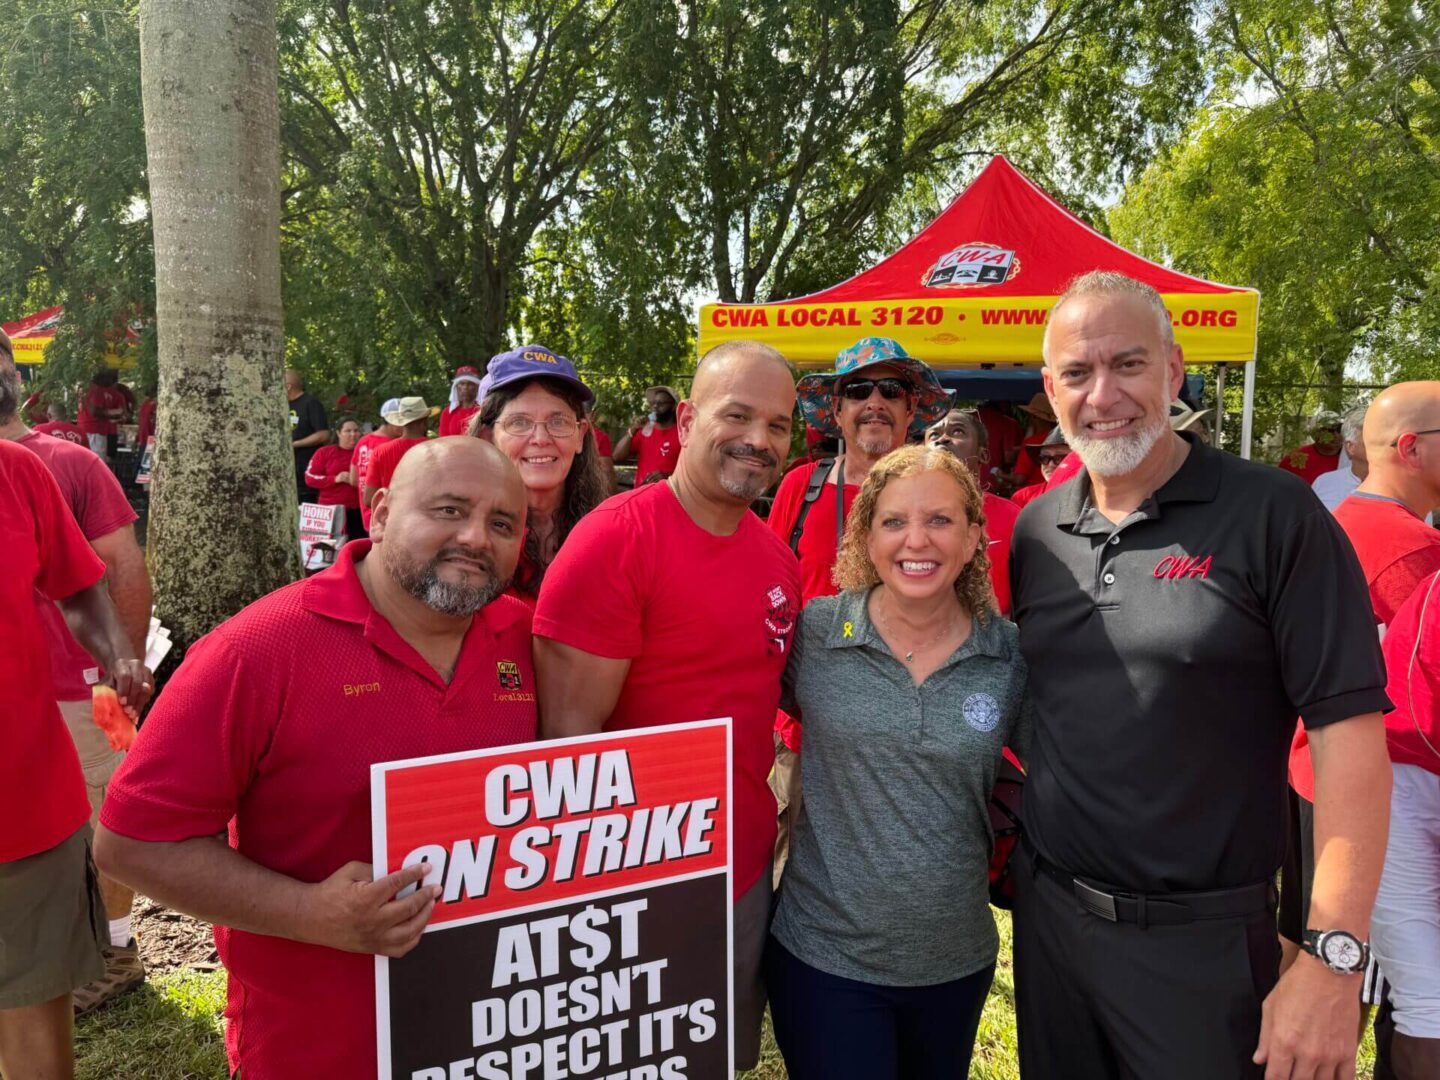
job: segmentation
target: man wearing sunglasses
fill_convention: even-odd
[[[801,560],[802,604],[814,597],[836,593],[831,577],[845,517],[871,467],[883,456],[904,445],[910,433],[917,434],[946,415],[950,398],[930,368],[891,339],[867,338],[837,354],[835,372],[805,376],[797,386],[798,402],[808,426],[823,438],[843,439],[842,453],[792,469],[779,485],[767,523]],[[789,828],[799,810],[799,726],[781,711],[775,723],[779,741],[772,785],[781,809],[776,859],[777,878],[788,851]]]

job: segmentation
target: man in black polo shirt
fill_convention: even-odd
[[[1037,716],[1025,801],[1028,871],[1019,873],[1015,950],[1021,1068],[1026,1077],[1300,1078],[1353,1076],[1358,1019],[1357,986],[1385,844],[1390,786],[1381,714],[1389,705],[1363,577],[1347,540],[1312,493],[1296,478],[1237,459],[1170,431],[1167,410],[1183,379],[1183,357],[1159,294],[1119,274],[1097,272],[1080,277],[1057,302],[1047,325],[1045,385],[1068,441],[1087,466],[1077,480],[1040,496],[1021,514],[1011,547],[1014,608]],[[1273,881],[1286,847],[1286,755],[1296,715],[1304,717],[1315,753],[1317,866],[1308,928],[1326,933],[1279,981]]]

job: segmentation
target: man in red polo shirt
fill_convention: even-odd
[[[474,438],[437,439],[406,457],[375,505],[371,540],[346,544],[333,568],[264,597],[196,643],[174,676],[109,790],[96,850],[101,867],[170,906],[215,923],[218,949],[229,971],[227,1044],[231,1068],[250,1080],[297,1077],[376,1077],[374,955],[401,956],[416,944],[440,891],[432,887],[395,899],[424,875],[420,866],[373,881],[370,859],[370,766],[375,763],[529,741],[536,731],[535,701],[496,684],[497,662],[515,665],[524,688],[534,688],[528,606],[502,595],[518,559],[527,509],[519,472],[491,444]],[[229,825],[229,844],[216,836]]]
[[[544,736],[557,737],[721,717],[732,717],[734,777],[734,1011],[735,1067],[742,1070],[756,1065],[765,999],[759,968],[768,924],[776,805],[766,781],[773,761],[773,724],[801,595],[799,567],[792,553],[748,508],[779,477],[788,449],[795,398],[792,368],[773,348],[738,340],[711,349],[697,367],[691,398],[680,406],[678,432],[685,450],[672,478],[612,497],[580,521],[548,570],[537,603],[535,655]]]
[[[72,990],[103,974],[104,911],[90,858],[91,809],[76,752],[55,702],[45,636],[38,621],[34,592],[60,604],[86,649],[102,660],[118,693],[134,714],[146,703],[153,688],[149,673],[136,658],[101,580],[105,569],[80,532],[54,479],[35,453],[11,441],[0,439],[0,542],[5,553],[0,568],[0,682],[6,704],[0,715],[0,919],[0,1071],[9,1076],[71,1076]],[[0,404],[12,412],[19,403],[8,381],[0,382]],[[10,363],[9,340],[0,333],[0,362]]]
[[[113,458],[118,434],[118,423],[125,415],[125,399],[117,389],[118,375],[114,370],[107,369],[95,374],[81,399],[77,417],[77,425],[86,435],[91,449],[102,457]]]

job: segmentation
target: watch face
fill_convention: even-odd
[[[1350,971],[1359,970],[1363,955],[1360,943],[1352,936],[1343,932],[1333,932],[1325,935],[1322,944],[1322,959],[1333,968]]]

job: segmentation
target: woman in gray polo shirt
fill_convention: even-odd
[[[864,482],[850,515],[834,575],[842,594],[812,600],[802,614],[786,672],[782,707],[803,722],[804,799],[783,878],[765,963],[776,1036],[792,1080],[964,1078],[996,958],[998,938],[988,904],[989,798],[1004,745],[1023,753],[1026,672],[1014,625],[996,615],[986,556],[982,496],[965,467],[944,450],[905,446],[879,461]]]

